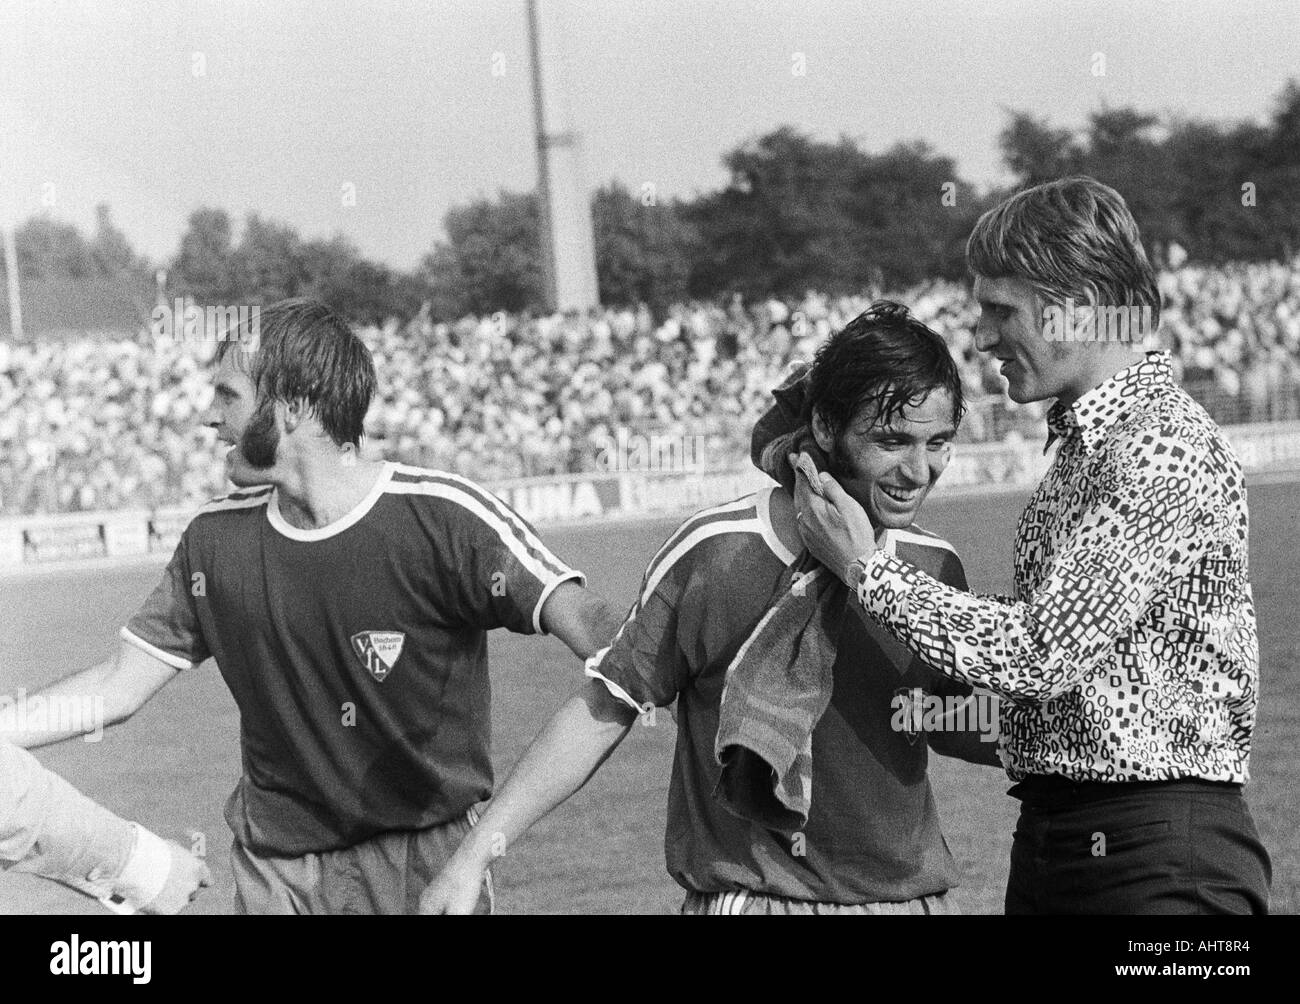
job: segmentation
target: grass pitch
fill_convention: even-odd
[[[663,869],[664,814],[675,730],[669,715],[660,714],[651,727],[639,725],[585,789],[537,826],[495,866],[499,913],[658,913],[675,911],[683,895]],[[228,863],[229,832],[220,813],[240,770],[237,710],[213,664],[207,662],[169,685],[131,721],[106,733],[101,744],[71,742],[37,752],[42,761],[110,808],[180,842],[203,839],[216,883],[191,909],[198,913],[232,913],[233,886]],[[1272,911],[1300,913],[1300,686],[1295,670],[1300,658],[1300,583],[1294,571],[1300,538],[1293,483],[1251,487],[1251,577],[1259,621],[1262,691],[1247,797],[1273,864]],[[27,579],[0,579],[0,693],[29,690],[104,658],[117,648],[116,632],[157,581],[158,566],[41,574]],[[955,897],[965,913],[1000,913],[1016,807],[1002,772],[931,756],[931,773],[946,838],[964,873]],[[546,719],[581,682],[581,667],[557,640],[493,633],[490,644],[494,703],[494,760],[501,780]],[[940,491],[927,505],[923,525],[955,543],[976,591],[1009,591],[1013,529],[1026,495],[944,498]],[[550,530],[544,536],[562,557],[588,573],[591,586],[624,610],[630,604],[646,562],[679,520],[673,519]],[[0,913],[103,913],[94,901],[42,879],[0,874]]]

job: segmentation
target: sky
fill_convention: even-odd
[[[238,221],[250,210],[291,224],[307,238],[345,234],[367,256],[399,268],[412,268],[440,237],[446,210],[473,197],[533,188],[536,174],[524,0],[117,0],[111,3],[0,0],[0,222],[44,212],[91,230],[96,203],[105,202],[135,248],[159,263],[175,253],[189,213],[202,206],[223,207]],[[872,153],[917,138],[955,159],[960,175],[982,187],[1008,181],[995,141],[1010,109],[1031,111],[1058,126],[1078,128],[1103,104],[1218,121],[1264,120],[1290,74],[1300,79],[1300,4],[1294,0],[1118,0],[945,0],[540,0],[549,130],[580,133],[584,182],[591,188],[615,178],[637,191],[651,183],[659,197],[689,196],[725,185],[722,153],[785,123],[826,141],[848,135]]]

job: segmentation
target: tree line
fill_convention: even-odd
[[[1026,112],[1010,110],[997,142],[1014,184],[982,193],[959,175],[955,162],[918,140],[872,154],[853,138],[824,142],[786,125],[728,151],[722,158],[729,179],[722,188],[687,199],[658,199],[650,186],[634,191],[614,180],[594,192],[592,207],[599,290],[605,305],[647,304],[655,311],[693,298],[798,296],[811,289],[837,294],[963,275],[965,240],[978,215],[1016,188],[1069,174],[1087,173],[1115,187],[1128,199],[1150,249],[1179,244],[1198,262],[1291,258],[1300,251],[1300,84],[1293,80],[1277,95],[1269,120],[1220,123],[1140,112],[1130,107],[1098,109],[1081,129],[1068,129]],[[176,254],[167,262],[168,295],[189,295],[202,303],[265,303],[296,294],[318,296],[358,323],[412,316],[424,308],[437,320],[498,311],[537,311],[542,303],[538,211],[534,194],[503,191],[450,209],[441,236],[417,268],[405,272],[368,259],[346,238],[304,239],[290,226],[252,213],[238,232],[225,210],[204,207],[191,214]],[[95,233],[87,240],[75,227],[39,215],[16,231],[20,275],[26,279],[119,277],[139,288],[151,288],[156,265],[137,255],[101,205]]]

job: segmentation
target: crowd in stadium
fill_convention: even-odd
[[[359,332],[374,353],[381,389],[366,422],[371,443],[396,460],[461,472],[486,482],[531,475],[599,470],[619,429],[686,440],[705,436],[705,463],[718,467],[745,462],[750,427],[791,361],[810,357],[820,342],[870,304],[872,295],[832,298],[810,293],[803,300],[684,304],[657,321],[648,310],[610,309],[593,318],[496,315],[437,324],[424,317]],[[136,338],[0,345],[0,515],[195,504],[222,491],[220,456],[213,433],[198,422],[211,394],[205,356],[213,347],[161,340],[144,331]],[[1186,265],[1160,273],[1164,309],[1158,342],[1173,351],[1180,377],[1221,422],[1300,418],[1300,265],[1299,261],[1208,267]],[[961,439],[980,441],[1041,434],[1041,406],[1016,407],[1003,396],[1003,381],[973,345],[978,309],[962,283],[936,282],[890,294],[945,336],[961,367],[970,408]]]

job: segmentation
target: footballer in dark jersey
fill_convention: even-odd
[[[621,740],[637,714],[676,702],[678,734],[669,792],[665,846],[668,871],[687,893],[683,912],[797,913],[802,912],[934,913],[954,910],[945,894],[958,881],[957,869],[943,839],[926,771],[928,748],[989,766],[998,765],[995,732],[968,718],[959,729],[921,734],[897,711],[900,692],[971,702],[971,688],[947,682],[866,618],[847,613],[834,654],[831,700],[811,731],[811,803],[805,826],[792,835],[722,806],[716,793],[721,770],[715,748],[728,669],[785,590],[801,549],[787,466],[776,487],[696,514],[669,538],[647,568],[637,600],[612,644],[587,662],[588,685],[554,716],[423,900],[426,912],[470,912],[478,898],[482,873],[492,857],[579,787]],[[961,564],[951,545],[915,527],[915,516],[948,461],[962,408],[959,375],[943,341],[898,305],[881,301],[827,341],[798,385],[799,399],[784,430],[767,415],[757,428],[779,444],[815,439],[829,473],[870,512],[880,545],[956,588],[967,588]]]
[[[493,794],[486,633],[494,628],[555,634],[584,660],[606,645],[618,625],[606,606],[511,507],[463,476],[361,458],[363,421],[377,387],[368,349],[327,306],[312,300],[289,300],[261,310],[258,331],[221,342],[209,423],[228,445],[226,472],[238,490],[203,507],[188,525],[158,586],[122,630],[119,657],[61,681],[35,697],[63,692],[102,695],[110,723],[127,718],[170,680],[212,657],[239,707],[243,773],[227,805],[239,913],[414,913],[421,894],[476,818],[475,806]],[[32,746],[66,737],[53,731],[30,737]]]

